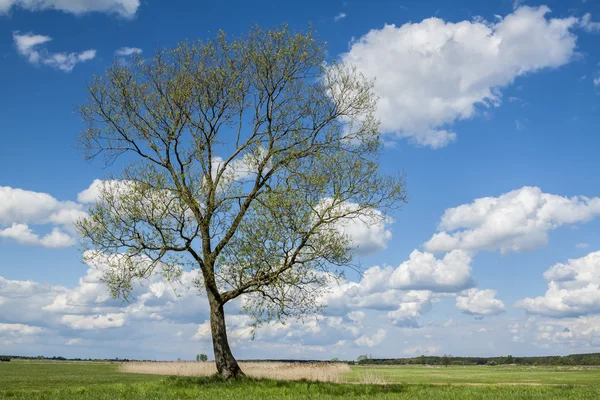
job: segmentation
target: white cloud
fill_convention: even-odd
[[[393,325],[404,327],[419,327],[418,320],[420,316],[430,310],[433,302],[444,293],[456,293],[464,289],[472,287],[474,283],[471,276],[470,255],[463,251],[459,250],[446,254],[443,259],[436,259],[431,253],[423,253],[416,250],[410,254],[410,259],[402,263],[396,268],[375,266],[364,271],[362,278],[357,282],[350,281],[332,282],[328,292],[320,299],[327,307],[324,311],[328,314],[342,314],[358,310],[366,310],[387,311],[387,317]]]
[[[331,218],[339,218],[335,223],[335,228],[349,239],[350,245],[355,253],[359,255],[364,255],[377,252],[387,248],[387,244],[392,237],[392,233],[388,228],[389,224],[395,223],[393,219],[387,216],[380,211],[375,209],[360,209],[358,204],[349,202],[345,202],[334,205],[332,198],[324,198],[316,211],[322,216],[320,217]]]
[[[373,336],[369,337],[364,335],[353,341],[359,346],[374,347],[380,344],[387,335],[387,331],[384,329],[379,329]]]
[[[122,57],[130,56],[136,54],[140,54],[142,53],[142,49],[133,47],[121,47],[114,52],[118,56],[124,56]]]
[[[140,5],[140,0],[0,0],[0,14],[8,13],[13,7],[25,9],[31,11],[54,10],[75,14],[82,14],[92,12],[114,13],[127,18],[133,17],[136,13]]]
[[[61,223],[65,222],[63,212],[68,211],[77,216],[77,212],[82,212],[82,207],[76,203],[65,201],[59,201],[53,197],[45,193],[29,191],[16,188],[6,187],[0,186],[0,225],[6,225],[14,223],[46,223],[51,220]]]
[[[30,63],[37,64],[40,60],[41,56],[39,52],[33,50],[33,48],[40,45],[48,42],[52,40],[50,37],[41,35],[29,34],[19,35],[17,32],[13,33],[13,38],[16,46],[19,53],[27,58]]]
[[[20,324],[10,324],[0,323],[0,336],[9,336],[7,335],[18,337],[28,335],[36,335],[42,333],[43,329],[39,327]]]
[[[587,243],[577,243],[575,246],[575,247],[580,249],[584,249],[589,247],[589,244]]]
[[[465,291],[457,296],[456,301],[456,307],[463,313],[480,317],[498,315],[505,311],[505,307],[503,302],[495,298],[496,294],[496,291],[491,289],[479,290],[474,288]]]
[[[592,17],[590,13],[586,13],[580,20],[580,24],[583,29],[588,32],[599,32],[600,30],[600,22],[595,22],[591,20]]]
[[[87,215],[80,204],[68,201],[60,201],[47,194],[8,187],[0,187],[0,237],[15,240],[19,243],[26,245],[37,245],[54,248],[71,246],[75,244],[74,234],[75,230],[73,225],[76,220]],[[52,225],[51,232],[41,236],[33,230],[30,225]]]
[[[595,86],[599,86],[600,84],[600,76],[598,77],[593,80],[593,82]]]
[[[591,316],[569,319],[541,322],[537,324],[537,330],[535,337],[538,346],[555,348],[561,346],[576,352],[596,352],[600,345],[600,316]]]
[[[94,59],[96,55],[96,50],[92,49],[77,53],[51,53],[44,47],[39,47],[53,39],[49,37],[30,33],[22,34],[14,31],[13,36],[15,45],[19,54],[23,56],[31,63],[35,65],[42,64],[47,65],[65,72],[70,72],[77,64]]]
[[[378,252],[386,248],[389,241],[392,237],[392,233],[387,227],[395,221],[378,210],[366,210],[363,216],[343,219],[337,223],[337,227],[345,234],[349,236],[351,244],[354,248],[355,253],[359,255],[364,255]],[[349,202],[346,206],[349,208],[354,208],[358,205]]]
[[[362,311],[352,311],[347,314],[348,319],[349,319],[357,323],[362,323],[364,320],[366,316],[366,314]]]
[[[69,247],[77,244],[74,238],[56,228],[53,229],[52,232],[43,236],[39,236],[30,229],[28,225],[15,223],[11,227],[0,230],[0,237],[13,239],[19,243],[24,245],[35,246],[41,246],[49,248],[56,248]]]
[[[77,194],[77,202],[85,204],[92,204],[98,202],[100,199],[101,194],[104,189],[110,192],[114,190],[121,191],[125,191],[127,185],[123,181],[113,180],[105,180],[95,179],[90,185],[89,187]]]
[[[575,259],[569,259],[567,263],[558,263],[545,272],[544,276],[548,283],[548,289],[544,296],[533,298],[525,298],[516,304],[529,313],[558,318],[579,316],[600,313],[600,251],[591,253],[581,258]]]
[[[494,23],[477,20],[454,23],[431,17],[419,23],[408,23],[401,26],[389,25],[371,31],[351,44],[350,50],[341,56],[342,62],[353,65],[368,78],[375,79],[375,89],[380,97],[377,114],[382,132],[408,138],[420,145],[439,148],[447,145],[457,137],[450,127],[456,121],[474,117],[477,113],[477,106],[495,107],[501,104],[500,89],[509,85],[518,77],[545,68],[559,67],[569,62],[575,53],[576,37],[571,31],[578,18],[552,19],[545,18],[550,9],[543,6],[538,8],[522,7]]]
[[[600,198],[590,198],[579,196],[569,198],[551,194],[543,193],[538,187],[524,187],[496,197],[477,198],[473,203],[447,209],[442,217],[439,227],[441,231],[424,244],[425,249],[432,252],[442,252],[454,249],[500,251],[504,254],[511,252],[528,251],[544,246],[547,242],[549,232],[563,225],[587,222],[600,215]]]
[[[334,22],[337,22],[347,17],[347,14],[343,12],[341,12],[334,17]]]
[[[116,314],[111,314],[90,316],[74,315],[65,315],[61,318],[61,322],[69,326],[74,329],[81,330],[88,330],[103,329],[121,327],[125,324],[126,319],[124,313],[120,313]]]
[[[443,292],[454,292],[459,291],[474,285],[471,276],[471,266],[470,268],[471,257],[468,253],[461,250],[455,250],[445,255],[443,259],[439,260],[431,253],[424,253],[414,250],[410,255],[410,259],[404,262],[391,274],[390,281],[390,286],[398,289],[421,290],[429,290]]]
[[[404,327],[419,327],[418,318],[423,314],[431,309],[431,292],[423,291],[414,291],[406,294],[402,299],[397,310],[388,312],[387,316],[393,325]]]
[[[438,354],[441,348],[437,346],[410,346],[412,347],[405,348],[403,352],[408,355],[414,356],[423,355],[431,355]]]

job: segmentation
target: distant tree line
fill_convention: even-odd
[[[155,361],[157,360],[138,360],[132,359],[110,358],[103,359],[81,358],[68,358],[60,356],[47,357],[43,356],[26,356],[4,355],[0,355],[0,362],[14,360],[36,360],[59,361],[78,361],[87,362],[91,361],[114,362],[124,362],[143,361],[148,362]]]
[[[600,353],[590,353],[588,354],[573,354],[565,356],[512,357],[512,355],[497,357],[456,357],[448,355],[441,356],[428,356],[422,355],[418,357],[409,358],[381,359],[360,356],[355,363],[359,365],[444,365],[486,365],[490,366],[503,365],[558,366],[581,365],[600,365]]]
[[[428,356],[422,355],[418,357],[406,358],[384,359],[373,358],[369,355],[360,355],[356,361],[341,360],[336,358],[329,361],[319,360],[265,359],[257,360],[248,359],[244,362],[266,362],[306,363],[341,362],[356,365],[438,365],[442,366],[455,365],[486,365],[490,366],[507,365],[552,366],[567,366],[571,365],[586,366],[595,366],[600,365],[600,353],[591,353],[587,354],[573,354],[565,356],[512,357],[512,355],[497,357],[457,357],[447,354],[443,356]],[[22,356],[0,355],[0,362],[6,362],[12,359],[29,360],[72,361],[132,362],[136,361],[153,362],[157,360],[143,360],[119,358],[96,359],[34,356]],[[204,354],[197,354],[196,361],[205,361],[208,357]]]

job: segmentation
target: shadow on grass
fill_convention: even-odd
[[[320,394],[340,397],[344,396],[388,394],[405,392],[407,389],[405,385],[398,384],[382,385],[358,384],[346,384],[300,380],[298,381],[291,381],[251,378],[245,377],[228,380],[223,379],[217,375],[205,377],[172,377],[166,378],[164,382],[168,385],[184,388],[189,388],[201,386],[206,387],[211,387],[239,389],[241,387],[254,387],[262,389],[292,390],[296,392],[302,391],[314,394]]]

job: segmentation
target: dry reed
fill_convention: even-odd
[[[349,365],[342,363],[295,363],[273,362],[241,362],[240,366],[246,375],[255,378],[265,378],[281,380],[301,380],[335,382],[344,382],[344,376],[351,371]],[[215,364],[211,362],[127,362],[120,366],[120,372],[158,375],[181,376],[208,376],[217,373]]]

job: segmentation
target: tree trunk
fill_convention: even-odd
[[[216,367],[219,374],[225,379],[235,378],[244,375],[232,353],[228,341],[225,319],[224,306],[215,299],[209,299],[210,309],[211,329],[213,345]]]

